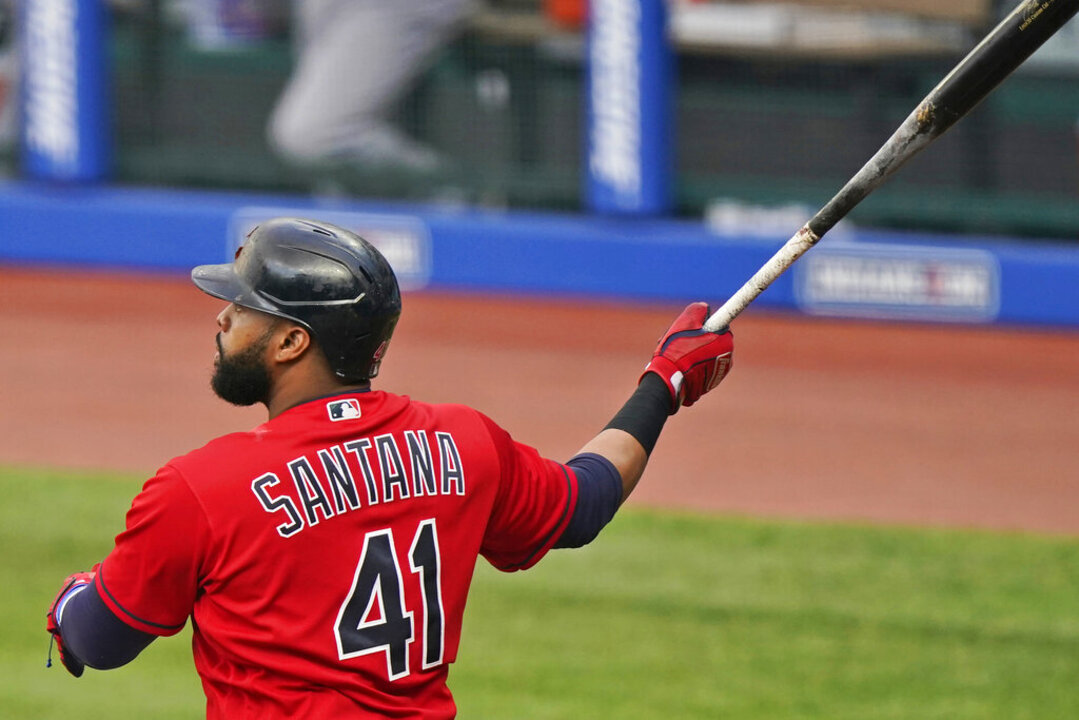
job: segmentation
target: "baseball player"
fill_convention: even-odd
[[[90,571],[69,575],[47,611],[47,624],[64,666],[78,678],[87,666],[104,670],[126,664],[157,637],[176,634],[192,618],[194,659],[207,699],[207,718],[453,718],[456,708],[446,683],[449,665],[456,657],[466,596],[478,556],[504,571],[529,569],[553,548],[578,547],[591,541],[635,487],[668,416],[715,387],[731,368],[733,337],[701,330],[709,309],[704,303],[690,304],[663,336],[635,391],[609,424],[565,464],[544,458],[476,410],[460,405],[432,405],[371,388],[402,308],[397,282],[385,259],[359,236],[331,225],[289,218],[268,221],[251,232],[232,263],[196,267],[191,276],[198,288],[229,303],[219,314],[213,389],[222,399],[239,405],[266,404],[269,420],[250,431],[227,435],[164,465],[135,498],[112,551]]]
[[[296,64],[267,124],[267,137],[274,150],[285,159],[301,164],[337,162],[376,167],[390,166],[417,172],[436,172],[443,161],[436,151],[402,131],[393,121],[394,107],[440,49],[454,37],[476,5],[470,0],[298,0],[293,3]]]

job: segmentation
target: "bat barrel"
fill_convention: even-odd
[[[1024,0],[953,69],[928,96],[923,104],[928,115],[925,119],[926,127],[938,136],[971,110],[1079,11],[1079,0]]]
[[[969,112],[1079,11],[1079,0],[1024,0],[959,63],[926,97],[905,120],[892,136],[846,185],[748,281],[709,318],[703,328],[714,332],[723,329],[777,278],[867,196],[895,171]]]
[[[831,201],[807,223],[817,235],[822,236],[894,172],[968,113],[1079,11],[1079,0],[1024,0],[1003,20],[937,85],[903,122],[893,135]]]

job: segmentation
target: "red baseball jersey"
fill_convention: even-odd
[[[576,503],[577,485],[572,470],[519,443],[478,411],[458,405],[428,405],[382,391],[346,394],[304,403],[249,432],[227,435],[165,465],[134,500],[123,531],[98,573],[99,591],[112,611],[134,628],[158,635],[173,635],[192,617],[194,660],[206,692],[208,718],[451,718],[456,710],[445,679],[456,656],[466,598],[478,555],[505,571],[526,569],[542,558],[565,529]]]

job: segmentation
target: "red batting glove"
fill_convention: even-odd
[[[688,305],[670,327],[659,343],[644,373],[653,372],[663,380],[671,394],[672,402],[670,413],[675,414],[680,406],[690,406],[719,383],[731,369],[733,350],[733,334],[727,329],[720,333],[715,333],[704,330],[703,326],[710,314],[710,307],[702,301]]]
[[[94,581],[95,571],[74,573],[66,578],[61,589],[57,594],[50,605],[47,614],[47,630],[55,640],[61,661],[66,669],[75,677],[80,677],[84,670],[84,663],[67,651],[63,644],[58,613],[62,614],[63,606],[75,592],[84,588]],[[51,666],[51,653],[47,666]]]

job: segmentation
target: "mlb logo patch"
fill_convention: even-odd
[[[343,420],[356,419],[361,417],[361,411],[359,402],[355,399],[347,399],[330,402],[327,405],[328,414],[331,421],[339,421]]]

